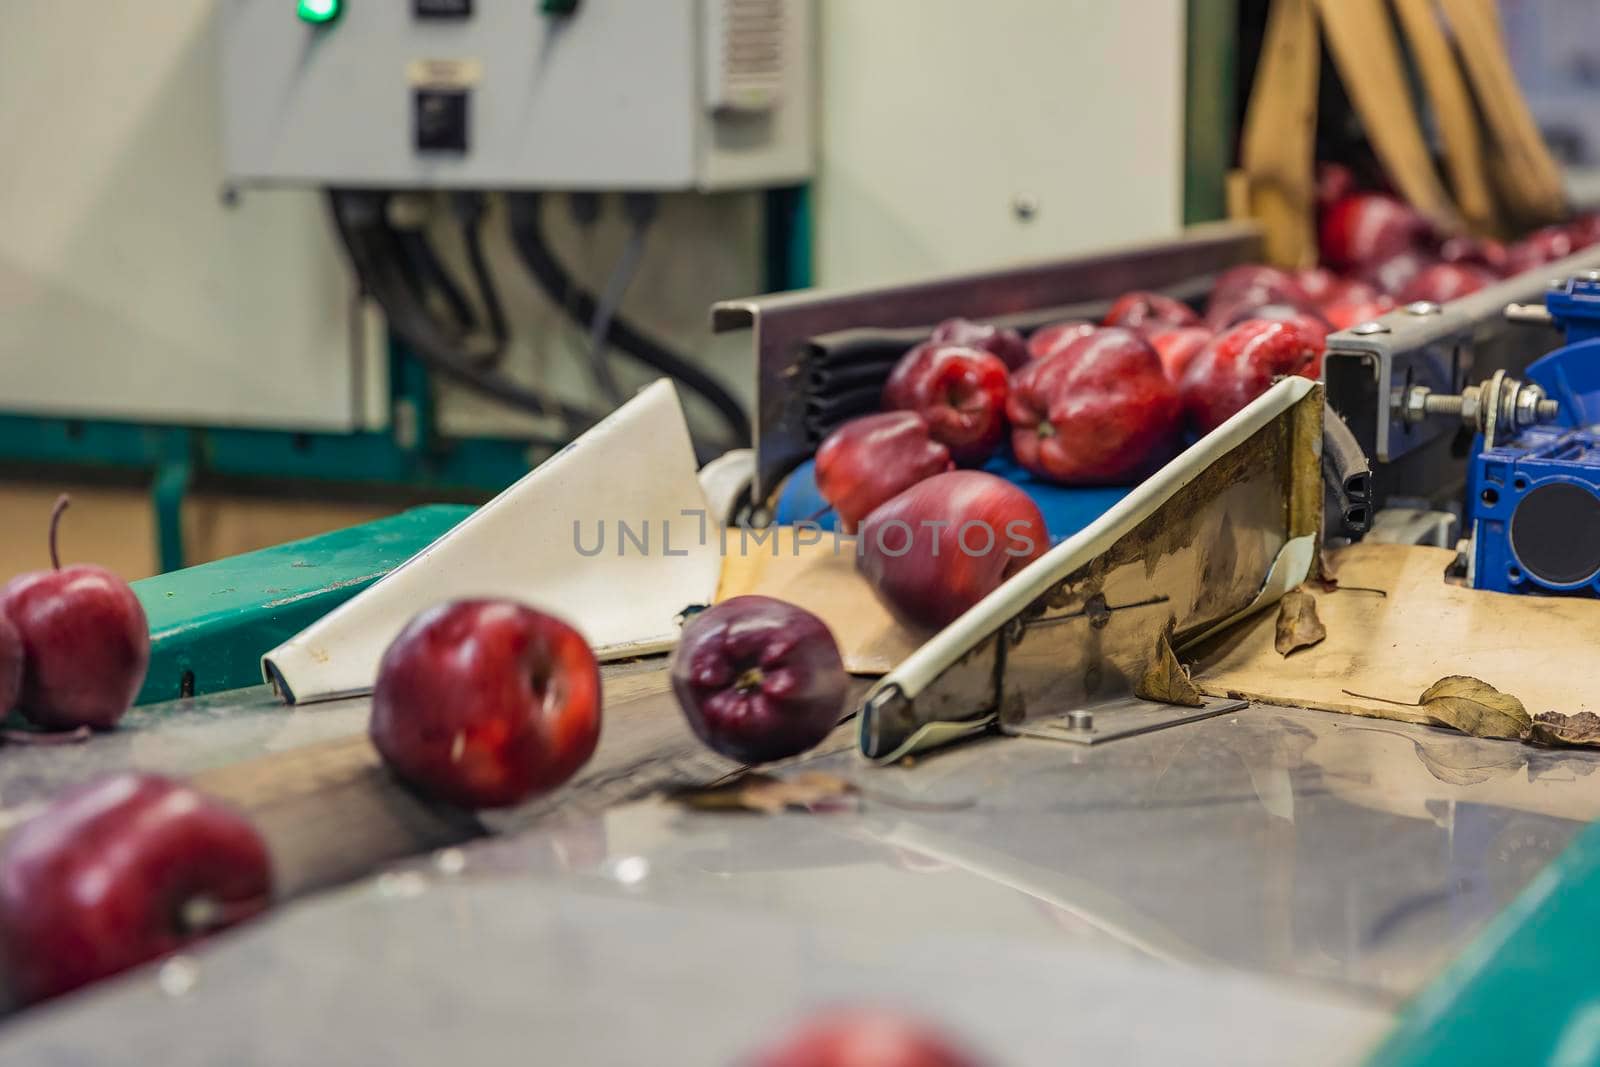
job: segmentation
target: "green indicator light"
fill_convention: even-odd
[[[298,0],[297,14],[300,19],[308,23],[319,25],[329,23],[338,18],[342,9],[342,0]]]

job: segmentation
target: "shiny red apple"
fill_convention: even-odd
[[[919,627],[939,628],[949,624],[1049,548],[1048,532],[1038,506],[1020,487],[987,472],[959,470],[925,479],[876,509],[862,522],[857,547],[857,565],[883,602],[902,620]]]
[[[1291,321],[1249,320],[1216,337],[1189,365],[1180,387],[1185,411],[1199,433],[1211,432],[1267,390],[1277,377],[1297,375],[1315,379],[1320,376],[1325,341],[1319,334]]]
[[[1363,278],[1382,293],[1391,296],[1397,296],[1419,273],[1438,262],[1435,258],[1414,249],[1405,249],[1370,265],[1363,273]]]
[[[601,686],[596,658],[581,635],[564,621],[517,602],[501,599],[472,599],[445,603],[420,613],[396,637],[380,661],[368,731],[380,755],[398,777],[435,799],[470,809],[510,806],[561,785],[586,763],[598,745],[601,718]]]
[[[263,839],[245,816],[181,783],[154,775],[124,773],[77,788],[62,795],[7,837],[0,860],[0,949],[7,975],[21,1001],[32,1002],[55,996],[181,949],[197,939],[255,915],[269,906],[272,890],[271,862]]]
[[[744,1062],[747,1067],[983,1067],[981,1062],[927,1023],[880,1011],[854,1009],[833,1012],[809,1021]]]
[[[1402,304],[1420,301],[1442,304],[1477,291],[1497,281],[1496,276],[1484,268],[1457,263],[1440,263],[1424,269],[1403,288],[1396,299]]]
[[[1056,355],[1032,364],[1017,375],[1008,407],[1014,454],[1021,465],[1036,475],[1065,485],[1116,484],[1137,480],[1170,454],[1182,424],[1178,389],[1167,376],[1161,358],[1151,344],[1128,329],[1109,328],[1078,341]]]
[[[1165,332],[1150,338],[1149,342],[1158,355],[1168,379],[1174,383],[1179,382],[1188,364],[1213,337],[1213,332],[1205,327],[1195,326]]]
[[[1413,246],[1427,235],[1428,227],[1421,215],[1408,205],[1394,197],[1377,193],[1353,193],[1331,203],[1323,211],[1319,229],[1320,247],[1323,262],[1337,269],[1361,269]]]
[[[1550,226],[1537,230],[1511,245],[1508,250],[1506,270],[1511,274],[1521,273],[1571,255],[1579,249],[1572,230],[1562,226]]]
[[[999,358],[1010,369],[1015,369],[1025,364],[1030,358],[1026,341],[1017,330],[955,318],[940,323],[931,334],[930,342],[934,344],[964,346],[989,352]]]
[[[922,479],[953,469],[954,465],[947,447],[931,438],[926,420],[913,411],[890,411],[859,417],[843,424],[825,439],[816,454],[815,479],[819,494],[835,509],[844,532],[853,532],[861,519],[882,503]]]
[[[15,707],[21,691],[24,663],[24,652],[20,636],[14,626],[4,614],[0,614],[0,718],[9,714]]]
[[[1495,240],[1464,235],[1457,235],[1446,238],[1439,246],[1438,257],[1443,263],[1468,265],[1482,268],[1497,276],[1502,276],[1506,273],[1509,262],[1509,252],[1506,246]]]
[[[952,460],[963,465],[979,465],[989,458],[1005,436],[1004,407],[1009,385],[1006,365],[994,354],[967,347],[927,343],[913,348],[895,365],[881,395],[885,409],[915,411],[927,421],[931,437],[948,447]]]
[[[1358,324],[1375,320],[1393,310],[1398,305],[1390,296],[1380,296],[1371,300],[1358,300],[1327,305],[1322,309],[1331,329],[1336,331],[1349,329]]]
[[[0,590],[0,614],[7,616],[22,644],[24,661],[18,707],[29,720],[46,729],[111,728],[131,706],[145,678],[150,654],[150,638],[145,612],[129,584],[103,567],[84,564],[61,567],[58,550],[58,529],[69,498],[58,498],[50,522],[49,541],[52,569],[18,576]]]
[[[1115,301],[1102,322],[1102,326],[1127,328],[1146,336],[1159,332],[1198,324],[1201,318],[1187,304],[1159,293],[1147,291],[1133,291],[1123,295]]]
[[[1342,276],[1324,267],[1312,267],[1295,273],[1294,278],[1296,284],[1310,302],[1320,305],[1331,300],[1345,281]]]
[[[813,748],[826,737],[844,714],[849,682],[835,638],[820,618],[798,606],[766,596],[750,595],[731,598],[694,615],[683,628],[669,668],[675,697],[695,735],[711,749],[737,762],[754,764],[789,758]]]
[[[1033,333],[1028,340],[1028,349],[1032,359],[1041,359],[1060,351],[1081,337],[1087,336],[1096,332],[1101,328],[1098,324],[1085,320],[1067,320],[1042,327]]]

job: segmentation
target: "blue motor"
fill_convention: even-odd
[[[1511,593],[1600,597],[1600,274],[1574,280],[1548,293],[1546,305],[1554,321],[1566,331],[1568,344],[1528,366],[1525,384],[1498,374],[1487,383],[1463,394],[1467,407],[1478,407],[1476,423],[1481,430],[1470,471],[1467,511],[1473,544],[1469,573],[1474,587]]]

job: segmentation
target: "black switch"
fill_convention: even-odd
[[[414,92],[414,123],[417,151],[466,153],[468,146],[469,93],[465,90],[419,89]]]
[[[473,13],[473,0],[413,0],[413,12],[415,17],[429,19],[458,19],[469,18]]]

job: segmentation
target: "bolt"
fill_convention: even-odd
[[[1067,722],[1069,729],[1074,731],[1087,732],[1093,729],[1094,717],[1092,712],[1085,710],[1073,710],[1068,713]]]
[[[1459,417],[1462,413],[1465,403],[1464,397],[1460,395],[1436,394],[1429,394],[1423,399],[1422,406],[1423,412],[1429,416],[1444,416]]]
[[[1405,306],[1405,312],[1414,316],[1427,316],[1440,314],[1441,308],[1439,304],[1429,301],[1416,301]]]
[[[1545,422],[1552,421],[1559,417],[1559,404],[1557,400],[1551,399],[1542,399],[1537,402],[1536,412],[1539,422]]]
[[[1584,273],[1583,277],[1586,281],[1593,282],[1600,282],[1600,270],[1589,270]]]
[[[1040,205],[1037,199],[1029,194],[1019,194],[1014,197],[1012,206],[1015,217],[1021,221],[1027,222],[1035,218],[1038,213]]]
[[[1386,333],[1390,332],[1388,327],[1377,321],[1370,321],[1358,324],[1351,328],[1351,332],[1356,334],[1365,336]]]

